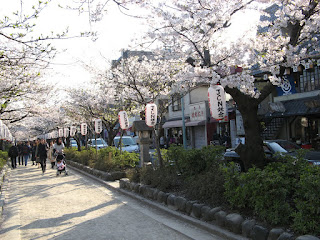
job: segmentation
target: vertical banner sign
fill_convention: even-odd
[[[87,124],[85,123],[81,123],[80,127],[81,129],[81,133],[83,136],[87,135]]]
[[[75,136],[77,130],[75,126],[71,126],[70,129],[70,136],[73,137]]]
[[[153,103],[150,103],[146,105],[145,110],[145,119],[146,125],[150,127],[154,127],[156,125],[157,121],[157,105]]]
[[[127,111],[120,111],[118,115],[119,119],[119,121],[121,129],[125,130],[129,128],[129,121],[128,116],[126,112]]]
[[[99,134],[102,132],[102,120],[100,119],[95,119],[95,131],[98,135]]]
[[[58,137],[63,137],[63,129],[58,129]]]
[[[69,128],[64,128],[63,131],[64,129],[64,134],[63,134],[65,138],[69,137]]]
[[[215,86],[210,86],[208,90],[208,98],[210,111],[211,115],[214,119],[221,120],[227,115],[226,100],[224,88],[220,85],[213,85]]]

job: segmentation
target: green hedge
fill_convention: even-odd
[[[123,170],[127,168],[131,168],[136,166],[139,161],[139,155],[136,153],[131,153],[123,151],[121,155],[120,152],[117,148],[113,147],[106,147],[108,148],[101,149],[97,151],[93,148],[88,149],[84,149],[81,151],[76,151],[78,150],[73,148],[69,149],[65,149],[66,158],[69,160],[75,161],[93,168],[104,171],[119,170]],[[109,153],[112,155],[109,157]]]
[[[225,175],[226,179],[224,184],[225,190],[225,196],[231,207],[254,214],[260,219],[274,225],[285,224],[291,227],[296,233],[320,235],[320,167],[309,165],[306,161],[301,158],[285,157],[285,162],[269,163],[263,170],[256,168],[251,168],[248,172],[239,174],[235,172],[230,168],[225,169]]]
[[[5,164],[6,164],[8,159],[8,155],[7,151],[1,151],[0,149],[0,170],[2,169]]]

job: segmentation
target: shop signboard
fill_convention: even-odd
[[[191,122],[196,121],[202,121],[207,119],[207,115],[206,104],[205,102],[198,102],[200,103],[190,104],[190,120]]]

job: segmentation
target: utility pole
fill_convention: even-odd
[[[182,95],[181,99],[181,103],[182,115],[182,131],[183,141],[183,145],[184,149],[187,149],[187,145],[186,132],[185,120],[184,109],[184,98]]]

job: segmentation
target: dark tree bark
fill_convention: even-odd
[[[235,150],[240,156],[240,158],[244,164],[245,171],[254,166],[262,168],[266,165],[266,160],[263,148],[263,140],[261,136],[261,126],[260,122],[258,118],[258,105],[273,91],[274,87],[271,83],[267,83],[267,84],[261,91],[261,96],[257,99],[244,94],[235,88],[225,88],[226,92],[230,94],[236,102],[238,109],[242,115],[245,132],[245,145],[241,145]]]

